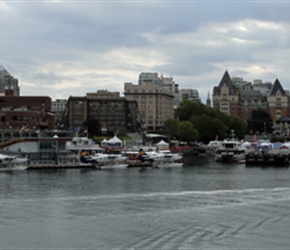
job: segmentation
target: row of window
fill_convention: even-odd
[[[147,89],[149,90],[145,89],[141,89],[143,90],[138,89],[130,90],[131,89],[126,89],[125,91],[126,95],[128,93],[164,93],[164,90],[157,90]]]

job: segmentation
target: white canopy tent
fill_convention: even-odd
[[[103,139],[101,142],[101,147],[105,147],[109,144],[108,143],[107,139]]]
[[[159,141],[159,142],[155,144],[155,146],[162,150],[163,149],[169,149],[169,143],[168,143],[163,140]]]
[[[109,146],[116,147],[122,147],[123,143],[117,136],[114,136],[114,137],[107,141],[107,143]]]

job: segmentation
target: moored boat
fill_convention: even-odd
[[[183,155],[179,153],[173,153],[172,154],[170,150],[160,150],[156,149],[155,151],[149,150],[151,151],[146,151],[142,148],[140,148],[139,151],[123,151],[125,152],[122,152],[128,156],[128,162],[130,167],[137,166],[156,166],[154,167],[161,166],[174,166],[172,165],[178,166],[176,165],[181,166],[183,165],[182,161],[183,157]]]
[[[222,162],[226,163],[231,162],[237,162],[241,161],[245,159],[246,148],[244,147],[242,143],[235,135],[233,130],[232,129],[230,136],[221,142],[221,144],[216,150],[215,154],[215,158],[217,162]]]
[[[20,156],[21,155],[14,155],[0,154],[0,168],[3,169],[12,169],[16,167],[20,166],[24,168],[26,168],[27,167],[29,162],[28,158]]]

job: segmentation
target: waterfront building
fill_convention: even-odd
[[[19,129],[23,126],[28,127],[35,127],[42,126],[50,129],[54,129],[54,117],[51,111],[51,98],[46,96],[0,96],[0,110],[1,118],[0,129],[6,129],[7,127],[15,129]]]
[[[12,138],[27,137],[32,137],[37,136],[38,131],[39,133],[41,129],[54,130],[54,116],[51,112],[51,98],[46,96],[0,96],[0,141],[3,142],[8,140]]]
[[[254,80],[253,83],[253,88],[254,90],[258,90],[261,94],[265,96],[269,96],[273,86],[274,85],[270,82],[262,82],[262,80]]]
[[[245,90],[241,91],[240,97],[241,107],[241,116],[245,121],[251,119],[253,109],[254,110],[258,110],[256,109],[268,111],[268,106],[267,97],[261,94],[261,92],[257,90],[252,90],[254,89],[250,90]]]
[[[181,102],[185,100],[190,100],[196,102],[200,102],[200,100],[198,90],[194,89],[179,89],[179,101]]]
[[[213,100],[213,107],[229,115],[237,115],[246,121],[250,119],[253,111],[258,109],[268,111],[274,124],[279,119],[283,117],[289,116],[289,92],[284,90],[278,79],[277,78],[273,85],[271,82],[264,82],[259,79],[254,80],[253,84],[249,82],[244,81],[243,78],[235,77],[231,79],[227,71],[226,71],[218,87],[214,87]]]
[[[18,79],[14,78],[1,64],[0,69],[0,95],[3,96],[19,96],[20,94],[20,89],[18,85]]]
[[[223,76],[218,86],[213,87],[213,94],[212,98],[213,102],[213,107],[214,109],[218,109],[222,112],[228,115],[236,115],[240,116],[241,115],[240,92],[239,90],[233,83],[228,72],[229,71],[226,71]]]
[[[165,121],[170,118],[173,118],[174,114],[174,99],[178,92],[178,85],[174,82],[172,77],[159,77],[157,73],[141,73],[139,76],[139,83],[135,84],[127,82],[124,85],[124,95],[126,99],[132,101],[136,101],[138,104],[145,130],[151,130],[155,131],[161,129],[164,125]]]
[[[64,112],[66,110],[67,104],[67,99],[57,99],[54,101],[52,101],[52,105],[51,110],[53,113]]]
[[[67,99],[57,99],[54,101],[52,101],[52,106],[51,111],[55,116],[55,128],[57,129],[61,129],[61,130],[66,128],[66,124],[67,106]]]
[[[269,108],[269,112],[273,122],[275,122],[283,117],[285,117],[289,116],[289,93],[286,92],[283,88],[278,79],[276,79],[269,95],[267,98],[267,100]]]
[[[106,90],[99,90],[95,93],[87,93],[86,96],[77,97],[75,96],[70,96],[68,100],[67,119],[67,124],[68,128],[79,132],[86,129],[84,123],[89,120],[93,119],[98,121],[102,127],[103,132],[125,133],[130,132],[136,132],[141,126],[141,120],[138,108],[137,102],[133,100],[128,100],[124,97],[120,97],[120,94],[117,92],[109,92]]]

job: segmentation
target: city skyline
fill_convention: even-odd
[[[288,46],[290,38],[288,33],[290,19],[288,13],[290,2],[240,1],[145,1],[40,1],[0,1],[0,17],[2,32],[0,61],[10,74],[19,80],[22,95],[49,95],[53,99],[66,99],[70,96],[79,96],[102,89],[124,93],[124,82],[138,83],[138,77],[141,72],[155,72],[166,77],[172,77],[180,89],[197,89],[204,104],[209,92],[212,96],[213,87],[219,84],[226,69],[232,77],[241,77],[246,81],[252,82],[256,79],[260,79],[264,82],[273,82],[278,78],[285,89],[289,89],[290,78],[288,74],[287,64],[290,51]]]

